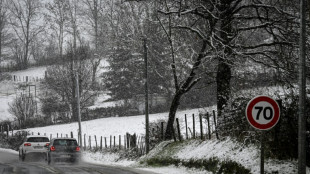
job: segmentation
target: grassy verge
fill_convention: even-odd
[[[153,158],[147,159],[147,160],[142,163],[144,163],[150,166],[156,167],[173,165],[177,167],[182,166],[189,168],[203,169],[204,170],[211,172],[215,174],[250,174],[250,170],[245,168],[241,165],[233,161],[229,161],[229,160],[221,162],[216,158],[207,159],[203,159],[195,160],[197,159],[183,160],[170,157],[161,158],[155,157]]]

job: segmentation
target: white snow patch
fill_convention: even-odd
[[[33,77],[44,78],[46,69],[46,67],[44,66],[40,67],[29,68],[25,70],[22,70],[9,73],[9,74],[14,75],[18,77],[22,77],[27,76]]]
[[[125,160],[119,160],[120,157],[119,154],[115,153],[111,153],[105,152],[106,153],[96,152],[83,152],[83,154],[82,159],[85,161],[90,162],[94,164],[100,164],[116,166],[129,166],[135,163],[135,161]]]
[[[169,167],[155,167],[143,168],[139,168],[146,171],[150,171],[162,174],[212,174],[212,172],[210,172],[203,170],[191,169],[183,167],[167,166]]]
[[[17,154],[18,156],[18,152],[14,150],[10,149],[0,148],[0,152],[6,152],[14,154]]]

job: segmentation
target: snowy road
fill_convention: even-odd
[[[36,160],[31,159],[26,159],[26,161],[22,162],[18,160],[18,155],[16,154],[0,151],[0,174],[77,174],[133,174],[152,174],[154,173],[134,169],[128,168],[118,168],[109,166],[97,165],[82,162],[78,165],[74,165],[69,163],[57,163],[54,165],[49,165],[45,162],[44,158],[36,158]]]

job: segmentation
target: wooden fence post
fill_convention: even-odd
[[[110,135],[110,148],[112,148],[112,135]]]
[[[114,149],[116,145],[115,140],[115,136],[113,136],[114,138]]]
[[[105,141],[105,148],[107,148],[107,142],[106,137],[104,137]]]
[[[126,135],[124,135],[124,150],[126,150]]]
[[[127,149],[130,149],[130,135],[131,134],[127,133],[126,134],[127,138],[126,136],[127,142]]]
[[[121,135],[119,135],[119,149],[121,149]]]
[[[211,135],[210,124],[209,113],[207,112],[206,118],[207,116],[208,129],[208,133],[209,139],[211,139]]]
[[[91,136],[89,136],[89,143],[90,151],[92,147],[91,144]]]
[[[194,114],[192,114],[193,124],[193,138],[195,139],[196,138],[195,129],[195,119]]]
[[[101,135],[100,144],[100,150],[102,150],[102,145],[103,137]]]
[[[182,141],[181,133],[180,130],[179,119],[177,118],[176,117],[177,127],[179,137],[179,141]]]
[[[216,137],[219,141],[219,137],[217,129],[217,124],[216,119],[215,110],[213,110],[213,115],[214,123],[215,129]]]
[[[176,137],[174,127],[172,127],[172,131],[174,142],[178,141],[176,139]]]
[[[188,132],[187,119],[187,115],[185,113],[185,121],[186,135],[186,139],[188,139]]]
[[[98,147],[97,143],[97,140],[96,135],[94,135],[96,146],[96,151]]]
[[[84,152],[86,149],[86,134],[84,134]]]
[[[164,122],[161,122],[161,139],[163,142],[164,138]]]
[[[200,127],[201,140],[203,140],[203,131],[202,118],[202,114],[199,114],[200,126]]]

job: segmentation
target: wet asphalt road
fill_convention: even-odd
[[[123,168],[91,164],[82,162],[78,165],[73,164],[65,162],[60,162],[53,165],[48,165],[43,156],[35,156],[29,157],[23,162],[18,160],[18,154],[14,154],[0,151],[0,174],[155,174],[153,173],[139,170],[130,168]]]

